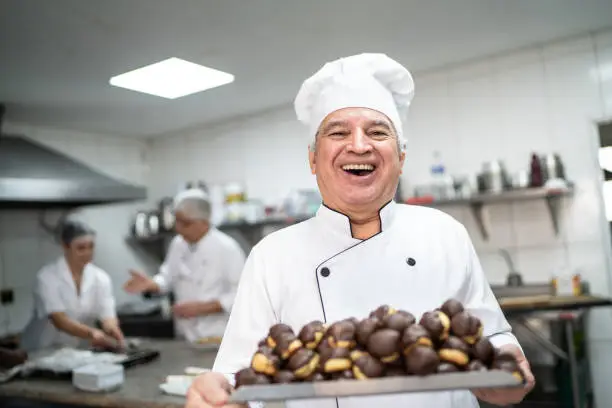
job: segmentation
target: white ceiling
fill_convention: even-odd
[[[257,0],[52,0],[0,0],[0,102],[6,103],[8,120],[115,135],[138,136],[157,135],[267,109],[292,101],[302,80],[330,59],[361,52],[385,52],[416,71],[612,26],[612,0],[405,0],[311,0],[307,1]],[[114,75],[170,57],[175,56],[236,74],[234,84],[174,100],[167,100],[108,86],[108,79]]]

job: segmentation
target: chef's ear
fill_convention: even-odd
[[[311,171],[311,174],[316,174],[316,165],[315,150],[313,145],[309,145],[308,149],[309,151],[309,163]]]
[[[405,157],[406,155],[404,151],[403,150],[400,154],[400,174],[403,174],[403,165],[404,167]]]

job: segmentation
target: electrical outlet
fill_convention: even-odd
[[[4,289],[0,290],[0,304],[4,305],[11,304],[14,302],[14,291],[11,289]]]

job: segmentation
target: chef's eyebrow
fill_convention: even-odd
[[[330,131],[332,128],[337,127],[344,127],[348,126],[348,125],[347,121],[338,120],[334,120],[325,125],[322,131],[322,133],[326,133]]]
[[[389,131],[393,131],[392,127],[386,122],[382,120],[373,120],[368,123],[368,127],[382,127]]]

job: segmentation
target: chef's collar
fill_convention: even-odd
[[[327,206],[322,203],[316,214],[316,218],[322,221],[326,227],[333,229],[342,234],[353,238],[350,220],[348,216]],[[390,228],[392,224],[397,204],[392,200],[386,204],[379,210],[379,214],[381,223],[381,232]]]

